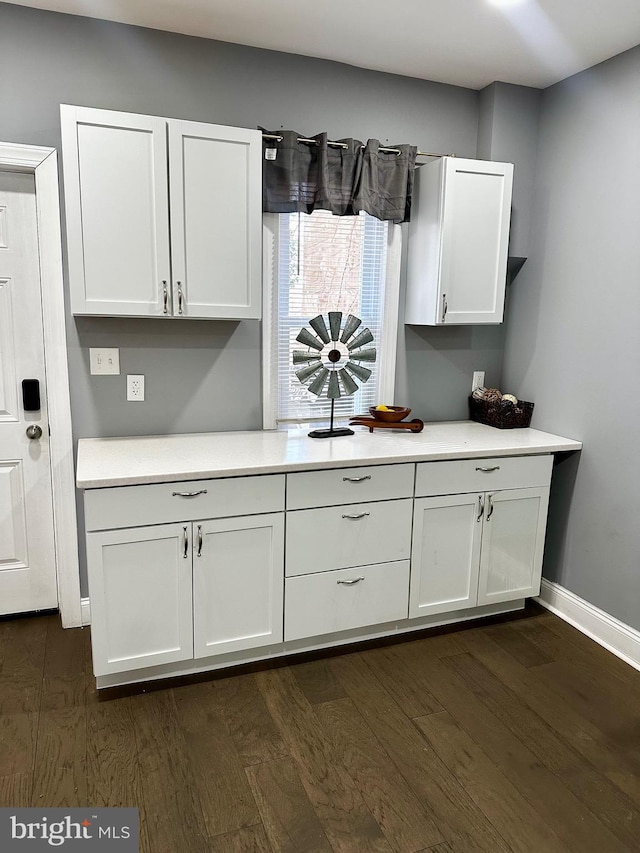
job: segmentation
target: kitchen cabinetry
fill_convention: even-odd
[[[62,141],[71,302],[74,314],[199,318],[248,319],[261,317],[261,138],[260,131],[63,105],[61,109]]]
[[[409,609],[410,617],[442,613],[539,594],[552,459],[545,457],[528,457],[521,459],[428,463],[418,466],[416,493],[434,495],[415,499],[411,562],[412,568]],[[491,486],[490,491],[465,491],[480,483]],[[462,494],[446,494],[458,490]],[[502,489],[503,484],[515,487]]]
[[[287,519],[285,571],[285,640],[295,640],[382,623],[407,617],[414,465],[405,464],[289,474],[287,480]]]
[[[282,640],[284,520],[284,476],[276,476],[106,489],[87,495],[86,508],[88,573],[91,601],[94,672],[99,676],[269,645]],[[275,511],[235,517],[240,505],[248,512],[264,509]],[[164,522],[171,515],[172,522],[145,526],[151,517]]]
[[[99,687],[202,671],[520,609],[526,596],[538,594],[549,484],[554,451],[579,449],[581,443],[529,429],[501,431],[477,423],[435,424],[413,437],[356,433],[348,442],[316,443],[302,432],[250,432],[80,440],[77,483],[85,490],[85,516],[95,673]]]
[[[442,157],[416,170],[411,222],[409,226],[407,288],[405,323],[421,325],[438,325],[500,323],[503,318],[513,174],[513,164],[449,157]]]

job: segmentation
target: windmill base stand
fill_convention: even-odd
[[[338,428],[334,428],[334,411],[335,399],[331,399],[330,425],[328,429],[320,429],[311,431],[308,435],[314,438],[327,438],[351,435],[355,435],[354,431],[346,427]]]

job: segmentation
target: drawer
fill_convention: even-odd
[[[417,467],[415,496],[421,497],[472,492],[478,492],[539,486],[549,486],[553,463],[552,455],[541,456],[505,457],[431,462],[419,463]]]
[[[285,640],[295,640],[408,618],[409,561],[401,561],[289,578],[285,579]]]
[[[85,494],[85,523],[87,531],[184,521],[284,511],[285,475],[257,476],[118,487],[104,489],[88,490]]]
[[[406,499],[288,512],[286,518],[285,575],[292,576],[405,559],[410,557],[412,514],[412,499]]]
[[[404,464],[347,468],[295,473],[287,475],[287,509],[300,509],[331,506],[341,504],[411,497],[413,493],[415,466],[411,463]]]

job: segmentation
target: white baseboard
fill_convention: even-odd
[[[538,603],[572,625],[586,635],[636,669],[640,670],[640,632],[615,618],[556,583],[542,578],[540,597],[536,599]]]
[[[91,624],[90,607],[89,597],[85,597],[81,599],[81,622],[82,626],[87,626]]]

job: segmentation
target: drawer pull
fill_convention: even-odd
[[[478,509],[477,522],[480,522],[484,513],[484,509],[485,509],[483,497],[482,495],[479,495],[478,502]]]
[[[207,494],[207,489],[197,491],[193,492],[172,492],[172,496],[178,496],[182,497],[189,498],[195,497],[203,494]]]
[[[499,470],[500,470],[500,466],[496,466],[492,467],[476,467],[475,471],[484,472],[488,472],[486,473],[493,472]]]
[[[365,481],[371,479],[371,475],[366,475],[358,477],[343,477],[343,482],[347,482],[356,483]]]
[[[197,556],[198,558],[202,556],[203,537],[202,534],[202,526],[197,524]]]
[[[358,520],[368,516],[371,514],[368,512],[364,512],[359,514],[343,514],[342,517],[344,519],[354,520]]]
[[[184,545],[183,558],[187,559],[188,555],[189,541],[188,534],[188,530],[187,526],[183,526],[183,541]]]
[[[362,575],[358,577],[350,580],[339,580],[338,579],[337,584],[348,585],[352,585],[356,584],[365,579]]]

